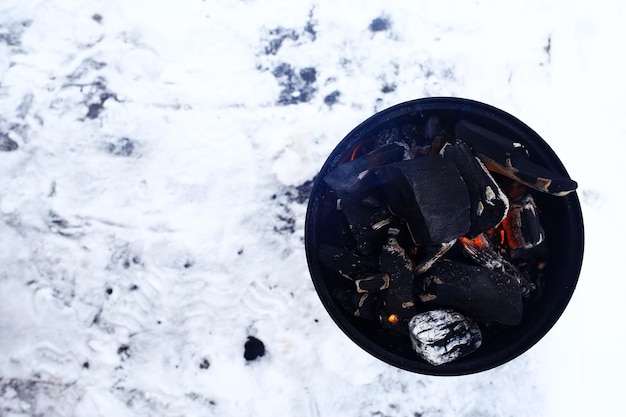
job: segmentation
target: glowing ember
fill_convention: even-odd
[[[392,324],[397,324],[399,321],[399,319],[397,315],[395,314],[391,314],[387,319],[388,322]]]

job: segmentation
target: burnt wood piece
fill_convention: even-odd
[[[387,239],[379,256],[380,266],[380,271],[389,275],[389,283],[388,288],[383,295],[383,304],[381,314],[381,321],[385,324],[389,316],[394,315],[400,319],[407,320],[411,318],[416,313],[415,306],[415,300],[413,294],[413,275],[412,271],[414,267],[413,263],[399,244],[397,240],[399,229],[395,228],[389,228]]]
[[[447,253],[449,249],[453,247],[456,242],[456,239],[452,240],[452,241],[435,246],[425,247],[421,248],[421,252],[426,254],[422,256],[422,260],[416,264],[413,272],[416,276],[425,272],[438,260]]]
[[[356,291],[359,293],[365,293],[378,292],[389,288],[390,278],[388,274],[384,273],[378,273],[359,279],[355,280]]]
[[[455,137],[447,130],[442,125],[438,116],[432,114],[429,118],[425,126],[424,131],[426,137],[432,141],[428,147],[428,154],[434,154],[439,153],[446,143],[455,143]]]
[[[454,144],[447,144],[442,150],[443,157],[454,163],[467,187],[469,194],[471,207],[470,212],[471,226],[466,236],[473,238],[485,231],[494,227],[504,219],[509,209],[509,203],[508,199],[482,162],[474,155],[466,143],[458,141]]]
[[[437,309],[415,315],[410,321],[408,327],[413,348],[419,356],[431,364],[436,366],[451,362],[473,352],[482,345],[482,335],[479,327],[475,322],[450,309]]]
[[[455,131],[457,138],[470,144],[478,156],[489,169],[520,182],[536,190],[559,196],[565,195],[577,189],[577,183],[566,176],[561,175],[531,161],[524,146],[520,143],[463,119],[455,125]]]
[[[337,247],[331,245],[321,244],[318,251],[318,256],[321,263],[330,269],[338,272],[346,278],[354,279],[354,277],[374,272],[377,266],[371,261],[365,257],[359,255],[345,248]]]
[[[367,154],[346,162],[338,166],[323,178],[325,182],[340,195],[344,192],[349,192],[362,191],[363,187],[362,180],[367,170],[402,160],[404,156],[405,150],[404,146],[396,143],[392,143],[381,147]]]
[[[505,273],[475,266],[448,261],[441,261],[434,264],[428,272],[423,275],[421,287],[418,291],[419,298],[426,303],[431,303],[454,308],[467,314],[477,320],[487,323],[495,321],[507,325],[517,325],[522,319],[522,303],[521,290],[515,277]]]
[[[378,298],[377,294],[365,293],[361,294],[351,290],[347,290],[343,291],[336,291],[334,297],[345,310],[353,316],[374,322],[378,320]]]
[[[434,154],[395,163],[379,168],[375,174],[390,186],[386,187],[388,204],[392,213],[397,215],[406,221],[414,241],[418,245],[443,244],[466,234],[470,227],[470,203],[467,188],[454,164],[450,161],[445,160],[440,154]]]
[[[504,220],[502,225],[505,231],[506,240],[510,249],[530,249],[536,247],[544,241],[545,237],[545,233],[541,225],[536,209],[536,205],[533,198],[530,194],[525,194],[520,198],[512,201],[510,212]]]
[[[530,280],[528,274],[520,270],[508,260],[503,257],[500,253],[495,251],[490,245],[489,239],[483,234],[473,239],[463,238],[459,239],[463,252],[464,256],[477,265],[491,270],[503,272],[515,277],[520,287],[522,296],[527,297],[537,288]]]
[[[439,117],[436,115],[431,115],[428,119],[424,127],[424,134],[429,140],[433,141],[438,136],[442,136],[444,130]]]
[[[356,193],[346,193],[338,200],[338,207],[344,214],[348,222],[353,237],[356,243],[356,248],[363,254],[368,254],[380,251],[386,235],[387,227],[394,221],[393,216],[386,206],[373,206],[367,203],[368,199],[372,198],[378,200],[385,199],[378,196],[378,191],[382,190],[379,188]]]
[[[506,240],[506,244],[510,258],[515,261],[531,259],[539,260],[545,257],[546,253],[545,237],[545,233],[539,218],[535,202],[531,194],[527,193],[523,193],[512,201],[509,213],[501,225]]]

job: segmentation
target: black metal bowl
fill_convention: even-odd
[[[484,371],[508,362],[525,352],[541,339],[557,321],[566,307],[576,286],[582,263],[584,243],[583,222],[579,200],[575,192],[560,197],[539,193],[535,194],[537,205],[541,209],[540,219],[545,231],[550,258],[546,267],[540,295],[526,302],[522,321],[519,325],[503,328],[484,337],[482,346],[476,351],[455,361],[437,366],[432,365],[422,359],[413,351],[408,337],[391,337],[374,323],[355,317],[344,309],[333,295],[345,279],[340,278],[338,272],[330,270],[320,263],[318,253],[320,244],[336,244],[340,237],[340,215],[336,209],[336,202],[322,178],[340,164],[347,160],[355,149],[367,146],[377,132],[394,127],[400,128],[408,123],[425,123],[431,115],[437,114],[444,125],[464,119],[506,136],[523,144],[529,152],[531,160],[565,176],[567,172],[556,154],[540,136],[518,119],[503,111],[488,105],[468,99],[445,97],[435,97],[414,100],[399,104],[377,113],[352,130],[338,145],[329,156],[317,177],[312,190],[306,216],[305,233],[306,254],[311,277],[319,297],[329,314],[342,331],[359,346],[382,361],[404,370],[431,375],[462,375]]]

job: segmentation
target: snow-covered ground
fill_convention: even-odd
[[[417,416],[430,417],[623,415],[621,396],[625,383],[626,334],[620,330],[626,284],[623,261],[626,195],[621,170],[626,149],[626,103],[625,62],[620,40],[626,37],[625,5],[619,1],[339,1],[183,0],[179,1],[1,0],[0,15],[0,416]],[[358,349],[333,323],[319,301],[309,277],[304,254],[303,229],[308,184],[333,148],[352,128],[379,110],[413,98],[444,95],[464,97],[494,105],[520,118],[546,139],[578,183],[586,230],[586,255],[578,287],[567,310],[552,331],[528,352],[498,369],[463,377],[429,377],[394,369]],[[251,361],[244,359],[244,345],[250,335],[264,342],[265,355]]]

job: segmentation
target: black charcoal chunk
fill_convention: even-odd
[[[381,313],[385,321],[389,316],[394,315],[400,319],[409,319],[416,313],[415,306],[415,301],[413,293],[413,275],[412,271],[414,266],[410,258],[406,255],[405,251],[399,244],[397,238],[400,229],[393,228],[389,228],[387,239],[379,258],[380,259],[380,271],[389,275],[389,281],[388,288],[384,294],[384,305]]]
[[[489,130],[465,120],[456,123],[455,130],[457,138],[470,144],[479,157],[489,169],[520,182],[536,190],[560,196],[568,194],[577,188],[577,183],[566,176],[553,172],[546,168],[531,161],[527,151],[523,145],[497,133]]]
[[[508,212],[509,204],[508,199],[482,162],[476,157],[465,142],[458,141],[457,143],[446,145],[442,151],[444,159],[448,159],[454,163],[467,187],[469,194],[471,207],[470,212],[471,226],[466,236],[472,238],[494,227],[502,221]]]
[[[338,291],[334,293],[334,298],[338,301],[340,306],[350,314],[357,317],[374,322],[378,320],[378,314],[377,310],[378,298],[377,294],[367,293],[358,293],[353,290],[347,290],[345,291]]]
[[[428,272],[423,275],[421,286],[418,291],[419,297],[423,302],[435,304],[454,308],[467,314],[479,321],[489,323],[494,321],[507,325],[517,325],[522,319],[522,303],[521,290],[516,278],[506,273],[490,270],[476,266],[447,261],[441,261],[434,264]]]
[[[486,235],[482,234],[473,239],[463,238],[459,239],[462,249],[463,255],[468,259],[477,265],[491,270],[503,272],[515,277],[521,289],[522,297],[526,297],[537,288],[530,280],[527,274],[519,269],[490,245],[490,241]]]
[[[362,204],[367,207],[378,208],[382,207],[385,205],[382,201],[371,195],[368,195],[362,200]]]
[[[390,185],[386,188],[389,207],[392,212],[407,221],[413,240],[417,245],[440,244],[445,243],[464,235],[468,232],[470,225],[470,203],[467,188],[454,164],[442,158],[438,153],[404,161],[385,166],[376,171],[377,176]]]
[[[424,128],[424,136],[432,142],[427,146],[429,154],[439,153],[444,145],[450,142],[454,142],[454,137],[449,132],[444,129],[438,116],[432,114],[429,118]]]
[[[334,190],[348,192],[362,191],[364,187],[361,181],[364,179],[366,170],[402,160],[404,156],[405,148],[399,144],[393,143],[384,146],[364,155],[340,165],[324,177],[324,181]]]
[[[369,259],[354,253],[346,248],[336,247],[331,245],[321,244],[318,251],[318,256],[321,263],[330,269],[350,278],[355,275],[363,274],[374,271],[375,265]]]
[[[488,238],[483,234],[482,234],[473,239],[463,238],[459,238],[463,253],[467,258],[477,264],[491,270],[496,270],[512,274],[517,268],[507,260],[498,252],[497,252],[492,248]]]
[[[264,343],[260,340],[253,336],[248,336],[247,340],[244,345],[244,357],[247,361],[251,361],[256,359],[265,355],[265,348]]]
[[[378,273],[359,279],[355,280],[356,289],[358,293],[365,293],[378,292],[389,288],[390,278],[388,274],[384,273]]]
[[[461,314],[450,309],[439,309],[421,313],[414,316],[409,323],[410,338],[414,349],[418,355],[431,364],[436,366],[451,362],[473,352],[482,345],[482,334],[477,324]]]
[[[513,200],[508,214],[502,223],[511,258],[515,259],[524,257],[526,250],[532,249],[542,244],[545,239],[545,233],[536,210],[536,205],[534,199],[530,194],[526,193],[520,197]]]
[[[437,135],[440,135],[443,129],[439,116],[433,115],[428,118],[424,130],[425,135],[428,139],[432,141]]]
[[[382,187],[358,193],[346,193],[340,198],[338,206],[345,216],[347,220],[352,235],[356,243],[356,248],[363,254],[367,254],[378,252],[384,242],[388,226],[393,220],[393,216],[386,206],[372,207],[368,204],[363,203],[369,198],[380,199],[378,193],[383,191]]]

